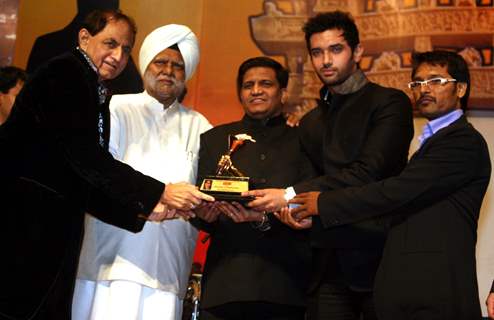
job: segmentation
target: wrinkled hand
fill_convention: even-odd
[[[494,293],[491,292],[488,296],[486,301],[488,316],[490,319],[494,319]]]
[[[176,217],[179,218],[181,218],[185,220],[188,220],[192,218],[196,217],[195,211],[191,210],[182,210],[174,209],[176,213]]]
[[[294,209],[290,209],[287,207],[283,207],[279,212],[275,212],[274,215],[283,223],[296,230],[309,229],[312,225],[312,217],[304,218],[299,221],[293,218],[291,211]]]
[[[166,205],[165,205],[160,202],[155,206],[155,207],[152,212],[146,219],[146,220],[158,222],[165,220],[173,219],[178,217],[177,214],[176,210],[169,210]]]
[[[261,211],[273,212],[281,210],[282,208],[288,205],[284,197],[285,193],[285,189],[275,189],[265,189],[253,190],[246,192],[242,192],[242,196],[254,196],[257,198],[246,205],[256,211],[263,212]]]
[[[211,223],[216,221],[221,213],[221,212],[218,207],[218,202],[213,202],[211,203],[204,203],[198,206],[194,211],[197,217],[198,217],[206,222]]]
[[[318,199],[320,192],[308,192],[302,193],[297,195],[288,202],[291,204],[297,204],[300,206],[291,209],[291,214],[295,220],[300,221],[305,218],[315,215],[319,215],[318,208]]]
[[[265,213],[257,211],[248,209],[243,206],[239,203],[235,202],[230,203],[226,202],[219,202],[218,207],[221,211],[224,214],[230,218],[237,223],[255,221],[262,221]]]
[[[170,183],[166,185],[164,192],[161,197],[160,202],[166,205],[171,209],[176,209],[185,211],[189,211],[196,208],[203,201],[214,201],[214,198],[210,196],[199,191],[197,187],[191,184],[184,182],[178,183]]]

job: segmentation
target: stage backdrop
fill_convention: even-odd
[[[135,18],[139,31],[133,54],[136,60],[139,47],[145,35],[158,26],[170,23],[186,24],[197,34],[201,42],[201,62],[195,76],[188,84],[189,92],[184,103],[201,112],[215,125],[239,119],[243,115],[235,93],[235,78],[238,66],[246,58],[264,54],[272,56],[290,69],[290,110],[305,110],[312,106],[320,85],[309,62],[300,28],[307,17],[318,12],[339,9],[352,12],[361,31],[361,40],[366,51],[362,66],[371,79],[385,85],[404,89],[410,74],[410,55],[413,50],[447,49],[457,51],[467,59],[472,72],[472,106],[475,110],[470,113],[470,120],[485,136],[492,154],[494,155],[494,74],[493,57],[494,35],[494,0],[235,0],[183,0],[179,1],[153,0],[99,0],[99,2],[117,2],[122,10]],[[35,39],[41,35],[61,29],[68,25],[77,14],[76,1],[60,0],[20,1],[18,19],[17,38],[13,63],[24,68]],[[492,246],[494,230],[494,208],[491,186],[485,199],[479,224],[478,260],[480,299],[484,300],[494,275],[494,246]],[[415,118],[416,135],[420,134],[424,119]],[[418,147],[414,141],[411,152]],[[88,4],[96,0],[85,0]]]
[[[13,50],[16,38],[17,12],[18,10],[18,4],[19,0],[0,0],[0,66],[12,65]]]

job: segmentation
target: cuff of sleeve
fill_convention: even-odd
[[[296,196],[296,193],[293,187],[289,187],[285,189],[284,198],[287,202],[292,199]]]
[[[331,207],[327,204],[331,203],[331,196],[332,196],[330,192],[320,192],[318,199],[318,207],[319,215],[323,228],[328,228],[337,226],[341,224],[341,221],[332,213],[330,209]]]

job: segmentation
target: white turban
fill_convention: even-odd
[[[174,24],[170,24],[158,28],[151,32],[144,40],[141,47],[139,55],[139,66],[141,74],[144,75],[147,67],[157,54],[170,47],[176,43],[184,60],[185,68],[185,81],[191,78],[199,61],[199,50],[197,37],[195,35],[187,26]]]

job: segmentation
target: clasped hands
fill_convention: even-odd
[[[219,215],[223,214],[236,222],[259,221],[263,220],[264,212],[249,209],[236,202],[229,203],[221,201],[215,201],[214,197],[206,194],[199,191],[197,187],[185,182],[167,184],[158,204],[154,208],[152,213],[146,219],[150,221],[161,221],[171,219],[182,218],[186,220],[197,216],[209,223],[218,219]]]
[[[207,222],[213,222],[217,220],[220,214],[224,214],[236,222],[257,221],[261,221],[265,212],[272,212],[280,221],[294,229],[305,229],[310,228],[312,224],[312,220],[311,216],[318,215],[318,207],[317,203],[320,192],[312,192],[302,193],[287,202],[284,197],[285,189],[262,189],[258,190],[254,190],[242,193],[242,196],[255,196],[256,199],[246,204],[246,208],[237,202],[230,203],[224,202],[205,203],[194,211],[199,217]],[[292,208],[288,208],[291,203]]]
[[[247,206],[258,211],[265,211],[274,212],[274,214],[280,221],[294,229],[305,229],[310,228],[312,224],[312,220],[311,216],[319,214],[318,209],[318,199],[320,192],[309,192],[298,194],[294,198],[287,202],[284,197],[285,193],[285,189],[263,189],[259,190],[252,190],[241,194],[244,196],[255,196],[256,199],[248,203]]]
[[[188,219],[195,216],[193,210],[207,203],[213,202],[215,198],[199,191],[197,187],[191,184],[184,182],[172,183],[167,184],[163,193],[158,203],[155,207],[152,212],[147,218],[147,220],[154,221],[161,221],[169,219],[181,218]]]
[[[262,221],[265,212],[273,212],[276,217],[285,224],[295,229],[308,229],[312,224],[311,216],[319,214],[317,202],[320,192],[309,192],[298,194],[294,198],[287,202],[284,197],[284,189],[268,189],[252,190],[247,192],[243,192],[241,196],[255,196],[256,199],[248,203],[245,207],[239,203],[235,202],[229,203],[221,201],[216,201],[213,197],[199,191],[197,187],[188,183],[182,182],[181,183],[167,184],[159,202],[154,209],[152,213],[148,216],[148,220],[155,221],[161,221],[166,219],[181,218],[188,219],[197,216],[207,222],[213,222],[217,220],[220,214],[227,216],[235,222]],[[288,204],[294,205],[289,209]]]
[[[226,216],[232,220],[237,223],[245,222],[262,221],[265,213],[262,211],[258,211],[250,209],[245,207],[241,204],[237,202],[216,201],[212,203],[205,203],[194,210],[195,214],[200,218],[206,222],[211,223],[217,220],[221,214],[222,215]]]

